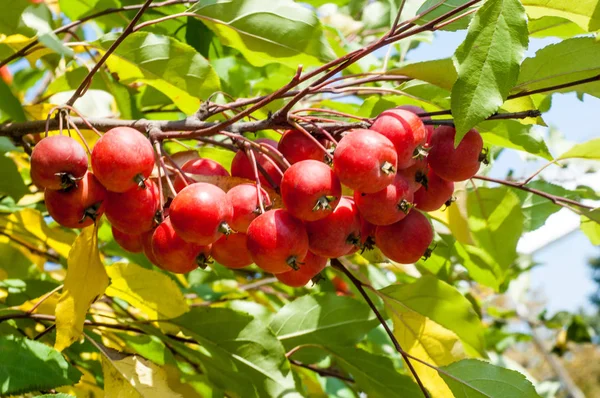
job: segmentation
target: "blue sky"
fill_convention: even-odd
[[[525,243],[525,248],[543,245],[545,246],[533,253],[533,259],[541,264],[530,273],[530,285],[536,298],[544,300],[550,313],[561,310],[575,311],[581,308],[592,310],[588,297],[595,289],[587,264],[589,259],[600,254],[599,248],[593,246],[584,234],[578,230],[556,240],[552,241],[557,230],[567,230],[566,225],[571,225],[579,219],[567,210],[563,210],[549,219],[546,225],[528,239]],[[548,126],[561,132],[568,141],[581,143],[600,136],[600,128],[597,121],[597,115],[600,108],[600,99],[586,95],[581,103],[574,94],[554,94],[551,110],[542,115]],[[437,32],[432,44],[425,43],[409,53],[408,60],[419,61],[450,57],[464,38],[465,32]],[[528,175],[540,166],[535,164],[526,164],[516,151],[505,151],[493,165],[492,176],[503,178],[511,167],[517,176]],[[531,39],[526,56],[533,56],[537,50],[558,41],[558,39]],[[548,240],[553,242],[544,245]]]

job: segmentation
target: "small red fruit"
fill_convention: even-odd
[[[308,237],[304,224],[283,209],[277,209],[268,211],[259,216],[250,224],[247,234],[247,246],[256,265],[268,272],[275,274],[281,273],[298,268],[298,265],[308,252]]]
[[[401,109],[415,113],[415,114],[426,113],[426,111],[422,108],[417,106],[411,105],[405,105],[397,107],[397,109]],[[434,130],[434,126],[425,124],[425,128],[427,135],[426,143],[428,144],[429,143]],[[431,120],[431,116],[420,116],[420,117],[422,121],[427,120]]]
[[[152,180],[145,180],[145,187],[141,187],[135,186],[124,193],[108,192],[105,204],[105,209],[106,215],[111,224],[117,229],[125,233],[132,234],[139,234],[153,229],[155,216],[160,206],[160,200],[158,187]]]
[[[347,197],[342,197],[339,203],[331,215],[321,220],[306,223],[309,241],[309,250],[321,256],[331,258],[339,257],[348,254],[354,247],[359,245],[361,224],[358,209],[353,200]]]
[[[155,229],[150,231],[146,232],[141,235],[142,239],[142,249],[144,254],[151,263],[156,266],[160,268],[159,262],[153,252],[152,245],[152,239]]]
[[[304,286],[321,272],[327,266],[327,258],[316,255],[309,251],[306,256],[299,265],[299,270],[292,270],[275,275],[280,282],[292,287],[300,287]]]
[[[173,228],[170,219],[166,218],[154,231],[151,240],[152,251],[159,267],[170,272],[177,273],[186,273],[191,271],[204,264],[205,258],[203,253],[208,248],[196,244],[187,242],[182,239],[178,235]]]
[[[243,233],[235,233],[227,236],[223,236],[212,245],[212,256],[214,260],[226,267],[234,269],[237,269],[245,267],[253,263],[252,257],[247,247],[247,236]]]
[[[128,234],[120,231],[113,226],[112,227],[112,233],[115,240],[117,244],[125,250],[132,253],[139,253],[143,251],[142,236],[141,234]]]
[[[34,148],[31,157],[31,177],[32,181],[37,187],[53,190],[67,189],[76,185],[78,179],[81,179],[87,171],[88,167],[88,158],[84,149],[77,141],[70,137],[61,135],[47,137],[41,140]]]
[[[314,160],[305,160],[295,164],[288,168],[284,174],[281,184],[281,196],[286,209],[295,217],[305,221],[314,221],[322,219],[331,214],[340,200],[342,190],[340,182],[336,175],[330,167],[324,163]]]
[[[258,173],[261,184],[274,188],[278,187],[280,185],[282,176],[275,165],[269,160],[265,154],[255,151],[254,154],[258,165],[263,169],[273,182],[276,185],[274,186],[264,177],[259,168]],[[234,157],[231,164],[231,176],[238,177],[255,180],[255,177],[251,161],[243,150],[239,150]],[[268,145],[274,148],[277,148],[277,142],[269,139],[257,139],[255,142]]]
[[[145,136],[135,129],[128,127],[117,127],[108,131],[98,140],[93,149],[91,159],[93,171],[99,180],[110,192],[124,192],[142,183],[152,172],[155,160],[152,146]]]
[[[375,236],[376,243],[382,253],[390,259],[399,263],[406,264],[416,263],[421,257],[425,255],[433,239],[433,230],[431,224],[423,214],[418,211],[412,211],[407,217],[400,221],[391,225],[385,226],[377,226]]]
[[[446,204],[452,197],[454,190],[454,182],[444,180],[432,171],[429,172],[428,179],[428,186],[421,188],[415,192],[414,197],[415,206],[423,211],[433,211],[437,210]]]
[[[230,189],[226,194],[231,203],[233,210],[233,216],[230,225],[231,228],[237,232],[246,233],[249,225],[260,213],[257,191],[257,187],[252,184],[240,184]],[[261,188],[263,206],[267,211],[272,204],[268,194]]]
[[[220,164],[212,159],[203,158],[201,159],[192,159],[183,164],[181,168],[183,172],[194,175],[213,176],[230,176],[229,172]],[[190,180],[187,185],[181,176],[177,175],[174,181],[174,187],[177,192],[181,191],[186,186],[196,181]]]
[[[401,175],[396,175],[394,182],[379,192],[367,194],[354,191],[354,199],[362,217],[367,221],[375,225],[389,225],[399,221],[406,217],[412,208],[413,194],[410,190],[410,185],[406,178]]]
[[[415,113],[405,110],[396,108],[384,111],[376,118],[371,128],[390,139],[396,148],[398,159],[397,168],[401,169],[409,167],[415,163],[415,150],[426,143],[427,135],[424,124],[421,120]]]
[[[232,218],[233,212],[231,204],[224,191],[215,185],[198,182],[190,185],[183,189],[173,200],[170,207],[170,219],[174,229],[183,240],[201,245],[208,245],[213,243],[226,233],[230,232],[229,224]]]
[[[362,250],[372,250],[375,245],[375,237],[376,225],[373,224],[365,220],[361,214],[360,245],[359,245]]]
[[[446,180],[455,182],[467,180],[475,175],[479,169],[480,165],[480,159],[483,147],[483,141],[480,135],[476,130],[472,129],[464,136],[459,145],[455,148],[454,144],[455,138],[455,128],[447,126],[440,126],[435,130],[431,140],[431,148],[428,155],[428,162],[431,167],[438,176]]]
[[[423,186],[427,186],[427,175],[429,170],[429,166],[427,162],[427,158],[416,159],[416,163],[406,169],[398,170],[396,175],[401,175],[408,181],[411,192],[415,192]]]
[[[355,190],[370,193],[380,191],[392,182],[396,173],[397,155],[393,143],[386,137],[372,130],[362,129],[352,130],[341,139],[334,153],[334,169],[341,183]]]
[[[2,67],[0,67],[0,77],[7,85],[11,85],[13,81],[13,77],[10,71],[6,65]],[[40,1],[42,0],[38,0]]]
[[[106,195],[106,190],[95,177],[91,172],[87,172],[79,182],[76,187],[61,191],[45,190],[45,204],[50,215],[57,223],[68,228],[83,228],[93,224],[95,220],[103,214]]]
[[[283,135],[278,144],[278,149],[292,165],[301,161],[310,159],[322,162],[326,156],[322,148],[321,148],[312,140],[299,130],[288,130]],[[318,141],[325,147],[327,141],[314,138]]]

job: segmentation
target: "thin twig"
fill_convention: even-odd
[[[293,365],[307,369],[312,371],[322,376],[327,377],[333,377],[350,383],[354,383],[356,381],[352,378],[344,375],[335,370],[331,369],[320,368],[309,364],[305,364],[293,359],[289,359],[289,362]]]
[[[32,314],[38,307],[55,293],[62,289],[64,285],[65,284],[61,284],[51,291],[47,293],[39,299],[33,307],[27,311],[27,313]]]

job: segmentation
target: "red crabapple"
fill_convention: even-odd
[[[124,192],[138,185],[142,186],[143,182],[152,172],[155,160],[152,146],[145,136],[135,129],[128,127],[116,127],[108,131],[98,140],[93,149],[91,158],[92,168],[99,181],[111,192]]]
[[[455,182],[467,180],[475,175],[479,169],[480,165],[483,146],[483,141],[480,134],[474,129],[470,130],[463,138],[458,146],[455,148],[454,144],[455,138],[455,128],[447,126],[440,126],[435,130],[431,140],[431,148],[427,157],[430,166],[438,176],[446,180]]]
[[[398,174],[395,179],[394,182],[379,192],[367,194],[354,191],[354,199],[362,217],[367,221],[375,225],[389,225],[399,221],[406,217],[412,207],[413,198],[413,194],[410,190],[410,185],[406,178]]]
[[[141,234],[128,234],[121,231],[112,226],[112,232],[114,239],[119,246],[125,250],[132,253],[139,253],[143,251],[142,236]]]
[[[152,245],[152,239],[155,229],[148,231],[141,234],[142,246],[142,250],[144,254],[151,263],[159,268],[159,262],[153,252]]]
[[[426,143],[427,135],[424,125],[420,118],[415,113],[405,110],[396,108],[387,110],[381,113],[375,120],[371,129],[387,137],[394,144],[398,157],[397,169],[403,169],[409,167],[415,163],[415,150]]]
[[[451,181],[447,181],[439,177],[431,170],[428,176],[428,186],[421,188],[415,192],[414,197],[415,207],[423,211],[434,211],[439,209],[451,199],[454,191],[454,183]]]
[[[386,137],[372,130],[362,129],[356,129],[348,132],[340,141],[334,152],[334,170],[342,184],[352,189],[367,193],[376,192],[384,188],[392,182],[396,173],[397,155],[393,143]]]
[[[225,234],[230,232],[229,224],[233,214],[231,203],[222,189],[212,184],[199,182],[187,186],[174,198],[170,206],[170,219],[174,229],[181,238],[187,241],[201,245],[208,245],[213,243]]]
[[[422,158],[416,159],[415,164],[405,169],[399,170],[398,169],[397,174],[402,176],[409,182],[410,191],[414,193],[423,186],[427,186],[427,175],[429,170],[429,166],[427,162],[427,158]]]
[[[305,221],[314,221],[322,219],[331,214],[340,200],[342,189],[339,179],[330,167],[324,163],[314,160],[304,160],[293,165],[287,169],[281,182],[281,194],[282,200],[287,210],[295,217]]]
[[[256,185],[250,184],[240,184],[230,189],[226,194],[231,203],[233,210],[233,216],[231,220],[230,227],[235,231],[243,233],[246,233],[249,225],[260,213],[257,191]],[[267,192],[261,189],[263,207],[268,210],[272,204]]]
[[[309,250],[316,254],[324,257],[333,258],[342,256],[348,254],[354,247],[359,245],[361,223],[358,209],[351,197],[342,197],[339,203],[332,213],[326,218],[316,221],[306,223],[306,229],[308,233],[309,245]]]
[[[186,273],[195,269],[199,266],[197,258],[209,248],[197,244],[184,241],[174,230],[169,218],[166,218],[154,231],[152,235],[151,242],[152,251],[159,267],[170,272],[177,273]],[[204,263],[205,257],[201,255],[200,262]]]
[[[270,184],[268,180],[262,174],[259,168],[258,173],[261,184],[274,188],[278,187],[280,185],[282,176],[275,165],[268,159],[266,155],[255,150],[254,153],[257,163],[266,173],[271,179],[275,185]],[[240,150],[236,152],[231,164],[231,176],[238,177],[255,180],[255,177],[251,161],[243,150]],[[258,139],[254,142],[267,145],[275,148],[277,147],[277,142],[269,139]]]
[[[404,264],[409,264],[417,262],[421,257],[425,255],[433,239],[433,230],[429,221],[423,214],[418,211],[412,211],[402,220],[396,223],[385,226],[377,226],[375,234],[375,238],[377,246],[386,257],[396,262]]]
[[[59,191],[45,190],[45,204],[50,215],[57,223],[68,228],[83,228],[93,224],[95,220],[103,214],[106,195],[106,190],[95,177],[91,172],[87,172],[77,185],[67,190]]]
[[[155,216],[160,206],[160,200],[158,186],[151,180],[146,180],[144,188],[135,186],[124,193],[108,192],[105,204],[105,212],[108,219],[113,226],[122,232],[130,234],[140,234],[153,228]]]
[[[397,109],[401,109],[415,113],[415,114],[426,113],[426,111],[422,108],[417,106],[411,105],[403,105],[398,107],[397,108]],[[434,126],[425,124],[424,126],[426,131],[427,135],[426,143],[428,144],[429,143],[434,130]],[[431,120],[431,116],[422,116],[420,117],[422,121],[427,120]]]
[[[292,270],[275,275],[280,282],[292,287],[300,287],[304,286],[321,272],[326,266],[327,262],[327,258],[313,254],[309,251],[306,256],[299,265],[299,270]]]
[[[256,265],[268,272],[275,274],[282,273],[293,269],[297,269],[299,264],[308,252],[308,237],[304,224],[285,210],[281,209],[268,211],[257,217],[250,225],[247,232],[247,246]]]
[[[81,179],[87,171],[88,167],[88,158],[84,149],[77,141],[70,137],[61,135],[47,137],[43,139],[35,146],[31,155],[31,178],[33,183],[40,188],[55,190],[67,189],[76,185],[77,180]]]
[[[301,161],[310,159],[320,161],[324,160],[326,155],[321,147],[320,147],[304,133],[298,130],[288,130],[283,135],[278,144],[278,149],[292,165]],[[326,141],[321,139],[321,140],[314,138],[318,141],[326,148]]]
[[[247,247],[247,236],[243,233],[234,233],[227,236],[223,236],[213,244],[211,254],[215,261],[228,268],[237,269],[247,266],[253,263],[252,257]]]
[[[181,168],[183,172],[194,175],[213,176],[230,176],[229,172],[219,163],[211,159],[205,158],[199,159],[192,159],[183,164]],[[176,191],[177,192],[181,191],[186,186],[196,181],[188,181],[188,184],[185,183],[182,177],[178,174],[175,179],[173,184]]]

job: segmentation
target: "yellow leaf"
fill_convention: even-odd
[[[78,370],[83,374],[78,383],[72,386],[66,386],[57,388],[56,391],[71,395],[78,398],[102,398],[104,394],[103,390],[96,384],[96,380],[93,374],[89,371],[78,366]]]
[[[386,299],[383,295],[387,311],[391,316],[394,327],[393,333],[402,348],[411,355],[437,367],[448,365],[465,357],[463,346],[456,334],[434,322],[430,319],[415,312],[403,306],[399,303]],[[431,394],[432,398],[448,398],[454,396],[436,370],[413,360],[411,363],[422,382]]]
[[[58,302],[59,296],[57,292],[42,302],[36,309],[33,313],[40,314],[51,315],[55,315],[55,310]],[[29,311],[33,306],[37,304],[43,296],[42,296],[35,299],[27,301],[19,306],[18,308],[23,311]]]
[[[108,277],[101,261],[98,249],[97,226],[91,226],[83,229],[75,241],[68,257],[68,269],[62,293],[56,308],[56,339],[55,348],[60,351],[69,346],[81,336],[86,314],[92,303],[103,294],[108,284]]]
[[[3,34],[0,34],[0,45],[9,47],[13,53],[16,52],[30,43],[33,39],[20,34],[11,35],[7,36]],[[35,64],[38,59],[45,55],[54,53],[53,51],[45,47],[36,47],[39,49],[27,54],[26,58],[32,66]]]
[[[75,235],[73,233],[60,228],[50,228],[46,223],[41,213],[34,209],[25,209],[5,217],[0,217],[0,229],[4,229],[4,232],[27,242],[42,250],[47,246],[55,250],[62,257],[67,257],[74,240]]]
[[[151,362],[137,356],[126,356],[110,349],[106,349],[102,358],[102,365],[104,377],[104,389],[105,397],[110,398],[116,397],[121,398],[139,397],[150,398],[161,398],[182,397],[182,395],[175,392],[169,387],[167,376],[164,370]]]
[[[54,104],[44,103],[42,104],[27,105],[23,106],[23,110],[30,120],[46,120],[49,112],[57,105]]]
[[[121,298],[147,315],[149,319],[169,319],[177,317],[189,311],[189,307],[181,291],[173,280],[161,273],[143,268],[135,264],[129,263],[116,263],[106,268],[112,282],[106,292],[110,296]]]

